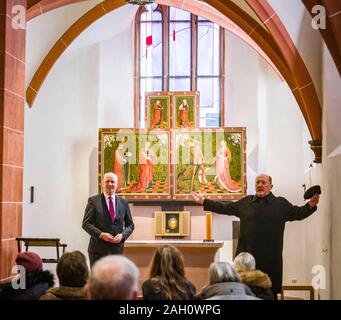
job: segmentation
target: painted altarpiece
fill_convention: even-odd
[[[102,187],[102,179],[105,172],[115,172],[118,176],[118,194],[125,198],[138,201],[159,200],[169,200],[192,201],[189,195],[191,191],[200,192],[207,198],[223,200],[241,199],[246,193],[246,141],[245,128],[193,129],[183,128],[185,129],[99,129],[99,177],[98,186],[100,192]]]

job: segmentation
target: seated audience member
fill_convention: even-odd
[[[251,291],[246,285],[242,283],[238,274],[230,263],[226,262],[215,262],[210,265],[208,273],[208,284],[200,291],[196,297],[196,299],[201,300],[205,299],[214,300],[260,300],[255,297]]]
[[[87,298],[91,300],[134,300],[137,298],[138,288],[138,281],[139,273],[137,268],[134,263],[127,258],[121,255],[110,255],[102,258],[95,262],[91,270],[90,276],[84,290]]]
[[[275,300],[272,292],[270,289],[272,284],[271,280],[267,274],[259,270],[256,270],[256,265],[255,258],[250,253],[244,252],[240,252],[242,253],[238,254],[234,261],[234,268],[239,274],[242,282],[249,286],[251,290],[258,298],[266,300]]]
[[[178,249],[170,245],[165,245],[159,247],[155,252],[152,262],[149,279],[142,284],[143,298],[145,300],[193,300],[196,292],[194,285],[185,277],[185,269],[182,255]]]
[[[84,286],[88,280],[89,271],[84,254],[79,251],[74,251],[72,252],[68,252],[62,255],[62,256],[58,262],[56,271],[58,276],[59,282],[59,287],[52,288],[48,290],[46,294],[44,294],[39,300],[72,300],[85,299],[84,290]]]
[[[4,283],[0,286],[0,299],[5,300],[38,300],[49,288],[54,286],[54,275],[49,271],[43,271],[43,262],[39,255],[34,252],[22,252],[17,255],[16,260],[17,265],[24,268],[18,268],[19,274],[17,278],[15,278],[8,282]]]

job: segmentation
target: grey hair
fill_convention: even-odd
[[[241,252],[235,257],[234,262],[234,268],[239,272],[253,270],[255,270],[256,266],[256,262],[255,259],[252,254],[251,254],[247,252]]]
[[[135,264],[126,257],[119,255],[109,255],[98,260],[94,265],[91,272],[88,283],[89,289],[89,297],[93,300],[127,300],[132,299],[134,294],[138,291],[138,282],[139,272]]]
[[[268,180],[271,185],[272,183],[272,177],[270,175],[263,173],[259,174],[256,178],[257,180],[257,178],[262,176],[267,177]]]
[[[117,174],[116,174],[112,172],[109,172],[105,173],[103,177],[103,182],[107,176],[112,176],[116,177],[117,180],[118,178]]]
[[[208,275],[208,284],[211,285],[216,283],[225,282],[241,282],[240,276],[239,275],[235,270],[231,264],[227,262],[212,262],[209,268]]]

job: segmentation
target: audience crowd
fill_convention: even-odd
[[[242,252],[235,258],[233,265],[227,262],[213,262],[208,269],[208,283],[197,292],[193,283],[187,279],[185,269],[183,257],[180,251],[172,245],[163,245],[156,249],[150,267],[149,278],[142,283],[142,295],[139,296],[139,270],[133,262],[123,255],[108,255],[95,262],[90,271],[83,253],[76,251],[64,253],[58,262],[56,270],[59,284],[55,286],[54,274],[47,270],[43,270],[43,261],[36,252],[24,252],[17,254],[16,263],[18,267],[18,273],[10,279],[0,284],[0,300],[79,300],[83,299],[96,300],[133,300],[137,299],[152,300],[201,300],[206,299],[213,300],[258,300],[262,299],[269,300],[274,299],[271,289],[271,281],[268,275],[261,271],[256,269],[256,262],[253,256],[246,252]]]

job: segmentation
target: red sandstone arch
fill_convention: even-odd
[[[327,11],[327,29],[320,29],[321,34],[332,56],[339,73],[341,76],[341,37],[340,33],[341,7],[341,1],[319,0],[301,0],[309,12],[313,17],[312,10],[313,6],[317,5],[321,5],[325,7]],[[60,7],[77,2],[87,1],[85,0],[28,0],[27,5],[27,21],[39,15]],[[260,16],[262,12],[259,5],[257,9],[257,2],[253,0],[247,2],[252,9]]]
[[[44,59],[38,68],[31,81],[26,91],[26,100],[31,107],[33,102],[43,83],[47,75],[50,71],[55,63],[67,48],[79,35],[83,31],[90,25],[101,17],[107,13],[112,11],[126,4],[124,0],[118,0],[114,1],[110,0],[104,0],[103,2],[98,4],[86,13],[71,26],[61,37],[54,45]]]
[[[301,0],[313,18],[312,9],[315,5],[323,5],[326,9],[326,29],[319,29],[320,32],[329,50],[338,70],[340,77],[341,75],[341,28],[340,30],[341,22],[341,1],[319,0]]]
[[[315,161],[321,162],[322,153],[320,154],[322,141],[322,111],[312,79],[296,47],[282,22],[268,2],[263,0],[245,0],[264,24],[274,39],[281,51],[297,84],[296,94],[303,102],[300,107],[307,123],[313,139],[311,145],[316,157]]]
[[[269,31],[269,34],[254,20],[236,5],[232,1],[214,0],[207,0],[205,1],[227,16],[247,32],[259,44],[266,39],[266,35],[269,35],[275,44],[276,48],[279,50],[290,73],[290,79],[283,75],[287,81],[292,91],[301,110],[313,140],[313,144],[321,144],[322,136],[322,113],[321,108],[316,91],[308,71],[304,63],[284,26],[268,2],[263,0],[246,0],[247,2],[266,26]],[[321,162],[320,145],[318,148],[313,149],[316,157],[315,162]]]
[[[47,75],[57,60],[74,39],[86,28],[98,19],[107,13],[121,6],[126,2],[122,1],[115,1],[115,6],[112,0],[106,0],[90,10],[71,26],[55,44],[45,58],[37,70],[32,79],[26,92],[26,100],[31,107]],[[270,58],[265,54],[263,49],[258,46],[257,43],[250,39],[247,34],[223,15],[217,11],[199,2],[187,4],[180,0],[172,0],[172,6],[189,10],[192,9],[192,13],[204,16],[220,24],[235,34],[251,46],[273,67],[275,71],[281,75],[283,72],[289,75],[289,71],[285,69],[285,65],[283,65],[282,72],[280,72]],[[169,5],[171,1],[167,0],[159,0],[158,3]],[[279,65],[282,58],[278,57]],[[67,2],[71,0],[63,0]]]
[[[273,9],[268,3],[267,1],[261,0],[246,0],[246,1],[266,26],[276,42],[287,62],[289,67],[297,82],[299,91],[300,90],[306,105],[314,106],[310,109],[311,113],[313,110],[313,116],[321,112],[321,109],[313,83],[309,73],[297,49],[285,27]],[[311,90],[308,91],[302,90],[306,87],[311,87]]]
[[[295,46],[292,42],[285,28],[270,5],[265,0],[247,0],[250,6],[267,26],[268,32],[254,19],[231,1],[219,0],[206,0],[207,3],[231,20],[253,39],[269,58],[277,68],[288,84],[294,95],[305,119],[313,141],[320,141],[322,138],[321,109],[316,92],[310,76]],[[120,7],[125,4],[124,0],[105,0],[90,10],[71,26],[56,43],[45,58],[35,74],[26,92],[26,99],[30,106],[32,106],[34,99],[47,75],[56,61],[75,38],[88,26],[107,13]],[[184,8],[186,1],[176,0],[158,0],[159,3],[170,5],[177,7]],[[59,0],[60,6],[78,0]],[[51,0],[41,0],[44,1],[48,2]]]

